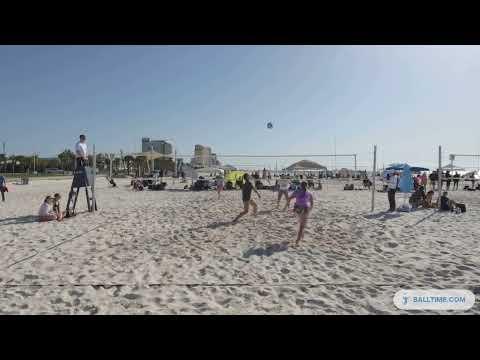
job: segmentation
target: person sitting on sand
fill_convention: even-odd
[[[64,216],[63,212],[61,211],[60,202],[61,196],[59,193],[55,193],[57,194],[54,194],[53,203],[53,211],[57,216],[57,220],[62,220]]]
[[[39,212],[39,221],[42,222],[48,221],[57,220],[57,215],[51,208],[54,201],[54,200],[51,196],[47,196],[44,201],[40,207]]]
[[[304,180],[300,185],[300,189],[296,190],[288,199],[288,204],[287,202],[286,208],[288,208],[291,199],[295,198],[294,212],[297,214],[299,221],[299,228],[296,241],[295,246],[297,246],[304,236],[304,232],[306,225],[308,217],[313,207],[313,197],[311,193],[307,191],[307,184]]]
[[[133,182],[133,190],[142,191],[144,187],[142,181],[138,179],[134,179]]]
[[[438,206],[434,203],[432,203],[434,194],[434,192],[435,191],[431,190],[426,194],[425,199],[423,202],[423,208],[435,208]]]
[[[260,200],[261,196],[256,189],[252,184],[250,181],[249,176],[248,174],[244,174],[243,178],[244,178],[245,183],[243,185],[241,190],[242,194],[242,200],[244,205],[244,209],[233,221],[233,223],[237,222],[240,218],[248,213],[249,209],[249,205],[252,205],[253,209],[253,213],[255,217],[256,216],[258,207],[256,203],[251,199],[251,196],[252,190],[256,193]]]
[[[113,186],[111,187],[116,187],[117,185],[113,179],[114,178],[110,178],[107,176],[106,178],[108,182]]]
[[[424,186],[418,186],[417,190],[412,194],[409,200],[409,202],[412,206],[413,209],[415,209],[422,205],[423,205],[424,202],[426,197],[423,187]]]
[[[456,203],[448,198],[448,194],[447,192],[443,192],[443,194],[440,199],[440,210],[443,211],[452,211],[455,209]]]

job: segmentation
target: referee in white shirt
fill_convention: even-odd
[[[81,167],[83,167],[82,168],[88,164],[88,152],[85,135],[80,135],[80,140],[76,143],[75,148],[76,164],[76,168]]]

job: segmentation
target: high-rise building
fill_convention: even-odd
[[[194,149],[194,156],[191,160],[191,165],[197,168],[216,166],[220,164],[217,159],[216,154],[212,152],[210,147],[197,144]]]
[[[148,137],[144,137],[143,139],[142,137],[142,152],[147,152],[152,150],[159,153],[166,155],[172,155],[173,157],[173,151],[172,144],[164,140],[152,140]]]

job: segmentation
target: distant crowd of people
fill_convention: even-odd
[[[429,176],[430,183],[431,185],[433,190],[437,190],[436,186],[440,186],[440,190],[442,190],[445,183],[446,189],[446,190],[450,190],[451,183],[453,182],[453,190],[458,190],[458,186],[461,178],[460,173],[456,172],[452,175],[449,170],[444,173],[442,171],[442,183],[438,185],[439,179],[439,175],[437,171],[433,171]],[[426,181],[425,183],[425,188],[426,186]]]
[[[439,179],[438,174],[435,170],[427,178],[426,172],[413,176],[413,182],[414,190],[409,199],[409,202],[414,210],[421,207],[423,208],[439,208],[443,211],[465,211],[465,205],[454,201],[448,198],[448,193],[446,190],[434,203],[433,198],[436,190],[443,190],[443,183],[447,184],[445,189],[449,190],[453,180],[453,190],[458,190],[458,184],[461,178],[457,171],[453,176],[452,176],[448,170],[442,177],[442,184],[438,184]],[[396,206],[395,195],[399,188],[400,178],[399,172],[395,172],[386,176],[389,207],[388,211],[392,212],[396,210]],[[428,183],[428,179],[430,182],[431,189],[427,192]]]

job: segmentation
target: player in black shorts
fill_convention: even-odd
[[[249,179],[249,175],[248,174],[244,174],[244,178],[245,182],[242,187],[242,200],[244,205],[244,209],[233,221],[234,223],[238,221],[241,217],[247,214],[249,210],[249,205],[252,205],[253,209],[253,213],[255,217],[257,213],[257,205],[251,198],[251,197],[252,190],[257,194],[259,198],[262,198],[250,181]]]

